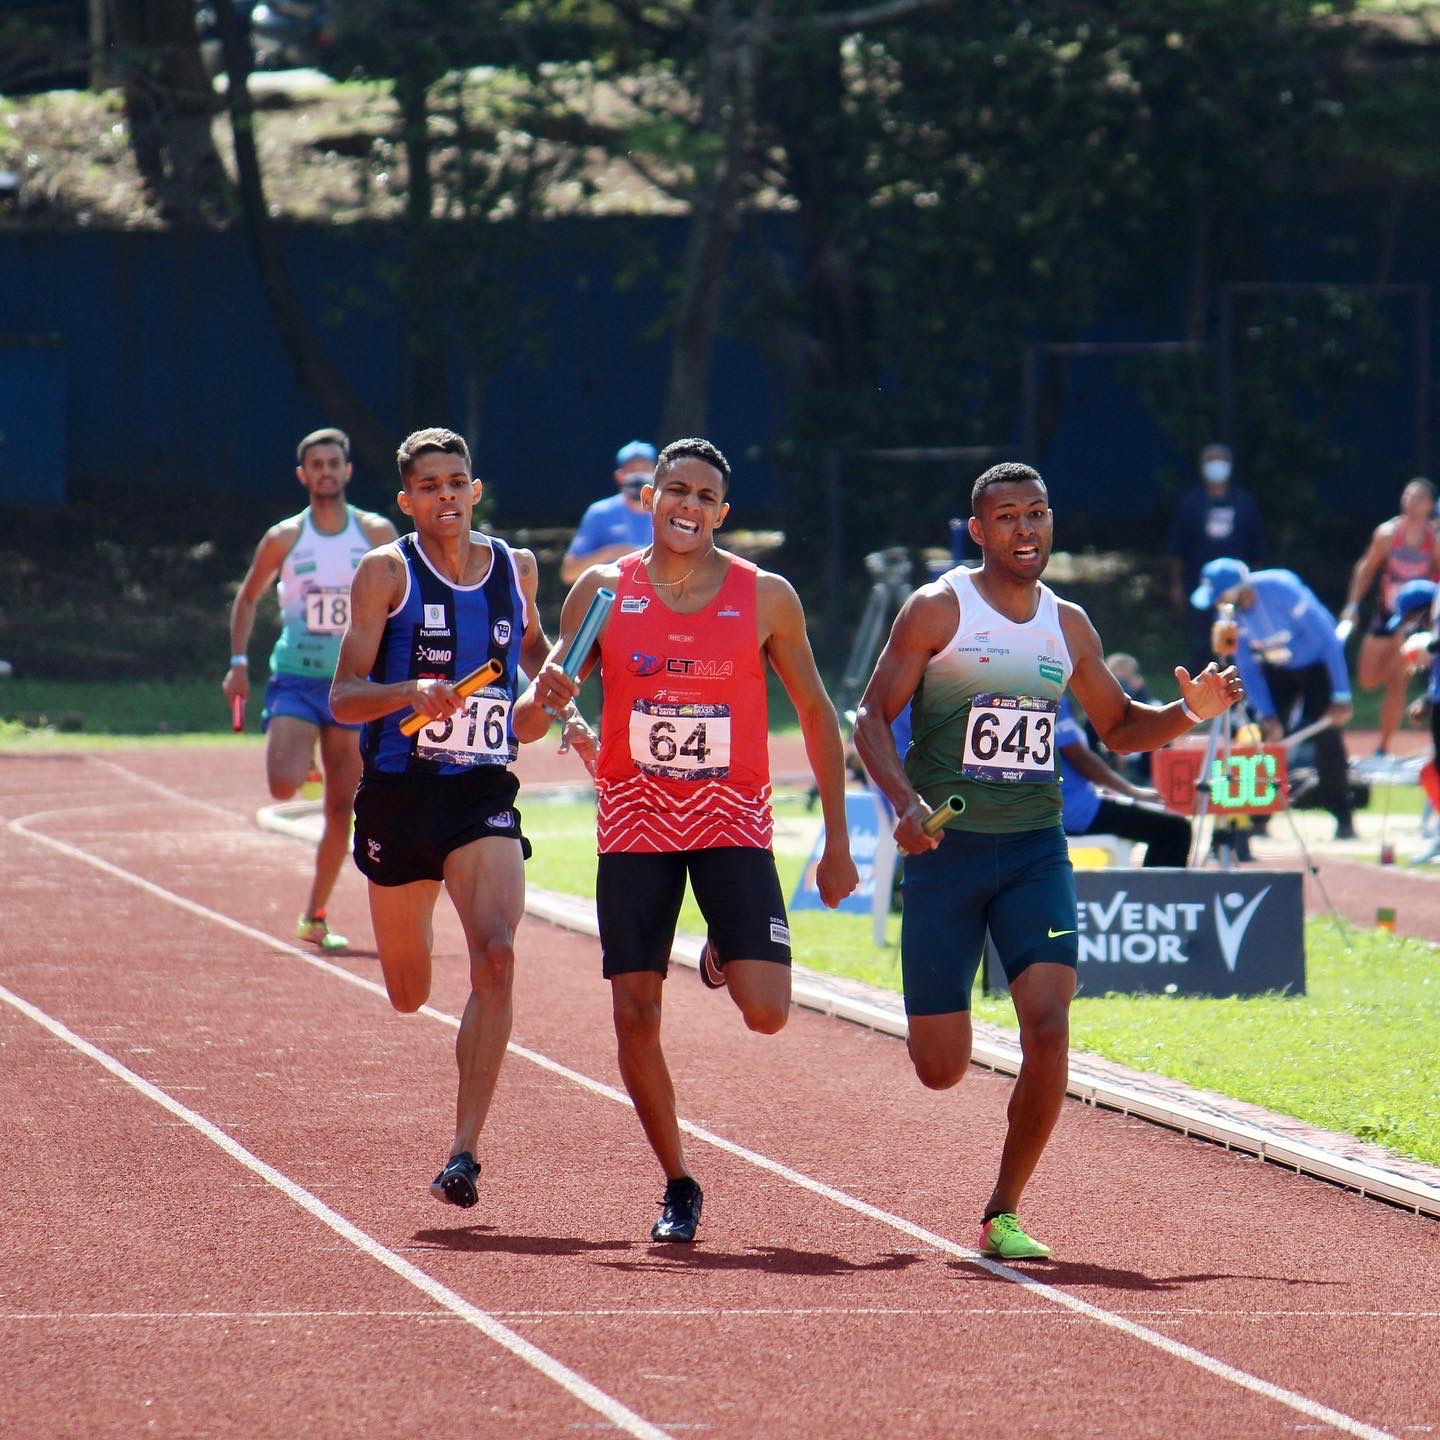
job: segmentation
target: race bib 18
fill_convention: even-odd
[[[415,752],[421,758],[449,763],[454,765],[509,764],[517,758],[518,746],[510,741],[508,723],[511,702],[506,694],[483,690],[469,697],[461,708],[445,719],[433,721],[418,733]]]
[[[304,599],[306,627],[310,634],[342,635],[348,626],[350,603],[350,592],[347,586],[334,588],[316,588],[307,592]]]
[[[966,778],[991,781],[1045,783],[1055,780],[1054,734],[1059,701],[1026,696],[980,694],[972,702],[961,769]]]
[[[689,781],[726,778],[729,771],[731,732],[730,706],[715,704],[672,704],[637,699],[630,716],[630,756],[641,771],[666,778]]]

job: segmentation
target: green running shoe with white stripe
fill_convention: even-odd
[[[346,938],[331,931],[325,917],[308,918],[302,915],[297,922],[297,938],[318,945],[322,951],[333,951],[347,948],[349,943]]]
[[[994,1216],[982,1226],[979,1249],[983,1255],[1009,1260],[1050,1258],[1051,1248],[1027,1235],[1021,1228],[1016,1213],[1003,1212]]]

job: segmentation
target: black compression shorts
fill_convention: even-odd
[[[790,965],[790,937],[783,896],[771,851],[752,847],[721,847],[684,852],[610,852],[598,857],[596,900],[605,977],[645,971],[666,974],[687,874],[719,960],[756,959]]]
[[[481,765],[461,775],[364,775],[355,798],[354,858],[359,869],[378,886],[399,886],[419,880],[442,880],[445,858],[453,851],[479,838],[496,837],[517,840],[527,860],[532,851],[520,828],[521,817],[514,805],[519,782],[507,768]]]

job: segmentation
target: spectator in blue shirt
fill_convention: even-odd
[[[1206,564],[1190,601],[1196,609],[1209,614],[1218,605],[1233,606],[1236,650],[1235,663],[1243,679],[1248,702],[1261,721],[1265,742],[1276,743],[1287,733],[1327,717],[1332,723],[1313,740],[1320,803],[1336,817],[1336,839],[1355,838],[1342,728],[1352,713],[1350,682],[1334,616],[1293,572],[1279,568],[1252,572],[1244,562],[1234,557],[1219,557]]]
[[[620,448],[615,457],[614,479],[620,493],[593,503],[587,508],[562,562],[561,580],[571,585],[592,565],[609,563],[651,543],[653,524],[651,514],[644,506],[642,497],[645,486],[652,481],[657,452],[653,444],[635,439]]]
[[[1172,603],[1183,618],[1186,635],[1186,666],[1194,675],[1211,659],[1208,616],[1199,615],[1185,601],[1198,584],[1204,564],[1219,557],[1235,557],[1254,568],[1265,560],[1265,548],[1258,506],[1247,492],[1232,483],[1233,458],[1227,445],[1211,442],[1200,451],[1201,482],[1182,493],[1174,518],[1170,538]]]
[[[1143,866],[1183,868],[1187,863],[1192,834],[1190,821],[1163,808],[1159,791],[1134,784],[1105,763],[1091,748],[1066,694],[1061,700],[1055,739],[1060,758],[1062,822],[1066,835],[1111,834],[1147,845]],[[1101,790],[1127,797],[1129,801],[1104,797]]]

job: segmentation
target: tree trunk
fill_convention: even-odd
[[[229,82],[227,100],[232,128],[244,220],[271,318],[296,368],[301,384],[326,414],[327,422],[338,426],[350,436],[353,460],[382,483],[393,480],[397,442],[336,367],[324,345],[307,322],[280,255],[264,199],[263,184],[254,137],[254,116],[248,91],[249,55],[242,43],[231,0],[216,0],[216,14]]]
[[[408,232],[403,254],[401,323],[403,336],[405,425],[412,429],[449,422],[449,395],[446,334],[440,318],[446,313],[441,293],[441,267],[436,259],[433,232],[433,188],[430,170],[430,154],[428,86],[424,76],[408,70],[395,77],[395,93],[401,114],[403,143],[407,159],[406,220]]]
[[[719,141],[714,160],[697,160],[683,267],[683,279],[661,425],[662,439],[702,434],[706,425],[710,369],[729,259],[741,224],[740,204],[746,170],[746,150],[754,119],[756,72],[768,22],[768,0],[745,30],[735,23],[730,0],[712,0],[707,15],[706,65],[699,132]]]
[[[216,101],[201,60],[191,0],[113,0],[116,45],[132,147],[149,195],[167,221],[211,222],[228,212],[232,193],[210,129]]]

